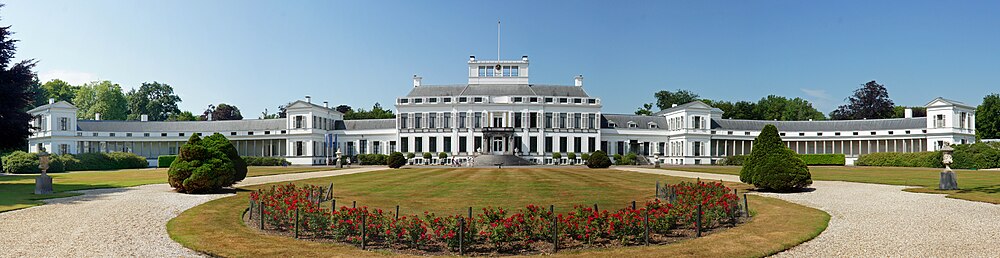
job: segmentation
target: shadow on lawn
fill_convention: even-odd
[[[753,191],[758,192],[764,193],[781,194],[789,194],[806,193],[815,191],[816,189],[812,187],[807,187],[803,188],[798,188],[788,191],[777,191],[771,190],[757,189],[753,189]]]
[[[1000,193],[1000,185],[988,185],[986,186],[982,186],[970,188],[962,188],[957,192],[964,193],[971,193],[976,192],[987,193],[991,194]]]

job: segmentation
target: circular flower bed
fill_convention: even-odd
[[[244,216],[246,225],[270,232],[318,241],[330,241],[354,244],[364,248],[385,249],[403,253],[422,254],[482,254],[486,255],[550,253],[556,250],[653,244],[663,244],[694,237],[700,233],[706,234],[734,226],[745,221],[742,215],[739,197],[728,188],[717,182],[700,182],[671,185],[670,203],[656,199],[645,202],[642,206],[611,210],[600,210],[590,206],[576,206],[567,213],[554,213],[551,207],[531,205],[515,211],[492,207],[483,208],[471,217],[467,214],[442,216],[426,212],[419,215],[404,215],[366,207],[353,207],[341,206],[334,211],[322,204],[329,199],[323,187],[308,185],[300,187],[290,184],[259,190],[250,194],[250,208]]]

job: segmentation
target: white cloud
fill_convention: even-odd
[[[812,89],[800,88],[801,91],[806,95],[806,99],[813,103],[813,106],[822,112],[825,110],[832,110],[835,105],[835,100],[831,96],[831,95],[824,90],[818,89]]]
[[[828,100],[832,100],[831,96],[824,90],[810,89],[801,88],[803,89],[799,89],[806,94],[806,95],[815,99]]]
[[[80,85],[94,81],[98,80],[97,76],[93,74],[84,72],[63,70],[51,70],[39,73],[39,80],[44,83],[49,81],[53,79],[59,79],[67,82],[72,85]]]

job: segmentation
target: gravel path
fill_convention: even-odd
[[[0,214],[0,257],[192,257],[201,255],[183,247],[170,239],[165,226],[167,222],[185,210],[208,201],[232,195],[228,194],[192,195],[175,193],[166,183],[133,187],[81,191],[84,195],[72,197],[46,200],[44,205]],[[243,186],[302,179],[359,173],[385,169],[377,167],[253,177],[248,178],[236,185]]]
[[[812,186],[816,191],[786,194],[760,193],[760,195],[777,198],[823,210],[831,215],[829,227],[815,239],[776,255],[776,257],[994,257],[1000,257],[1000,205],[945,198],[945,195],[912,193],[903,191],[906,187],[898,186],[831,181],[815,181]],[[739,176],[638,168],[618,168],[623,170],[667,175],[739,182]]]

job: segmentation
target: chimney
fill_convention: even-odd
[[[672,104],[671,107],[675,107],[678,105],[676,104]]]
[[[48,102],[49,104],[53,104],[55,103],[55,99],[53,98],[49,98]]]
[[[524,55],[526,56],[522,56],[521,60],[524,62],[528,62],[528,56]]]
[[[912,108],[905,108],[904,111],[904,118],[913,118],[913,112]]]
[[[207,121],[213,121],[213,113],[208,113],[207,116]]]
[[[476,60],[474,55],[470,55],[469,60],[471,62],[477,61]]]
[[[101,120],[101,114],[99,113],[95,113],[95,120],[99,120],[97,121]]]
[[[307,95],[305,96],[305,100],[309,103],[311,103],[311,96]]]
[[[144,114],[143,113],[140,117],[140,121],[144,122],[148,121],[148,115]]]
[[[413,74],[413,87],[417,87],[421,86],[422,77],[420,77],[415,74],[414,76]]]
[[[325,108],[329,108],[328,101],[323,101],[323,105]]]
[[[582,87],[583,85],[583,76],[581,75],[579,75],[575,77],[574,76],[575,86]]]

